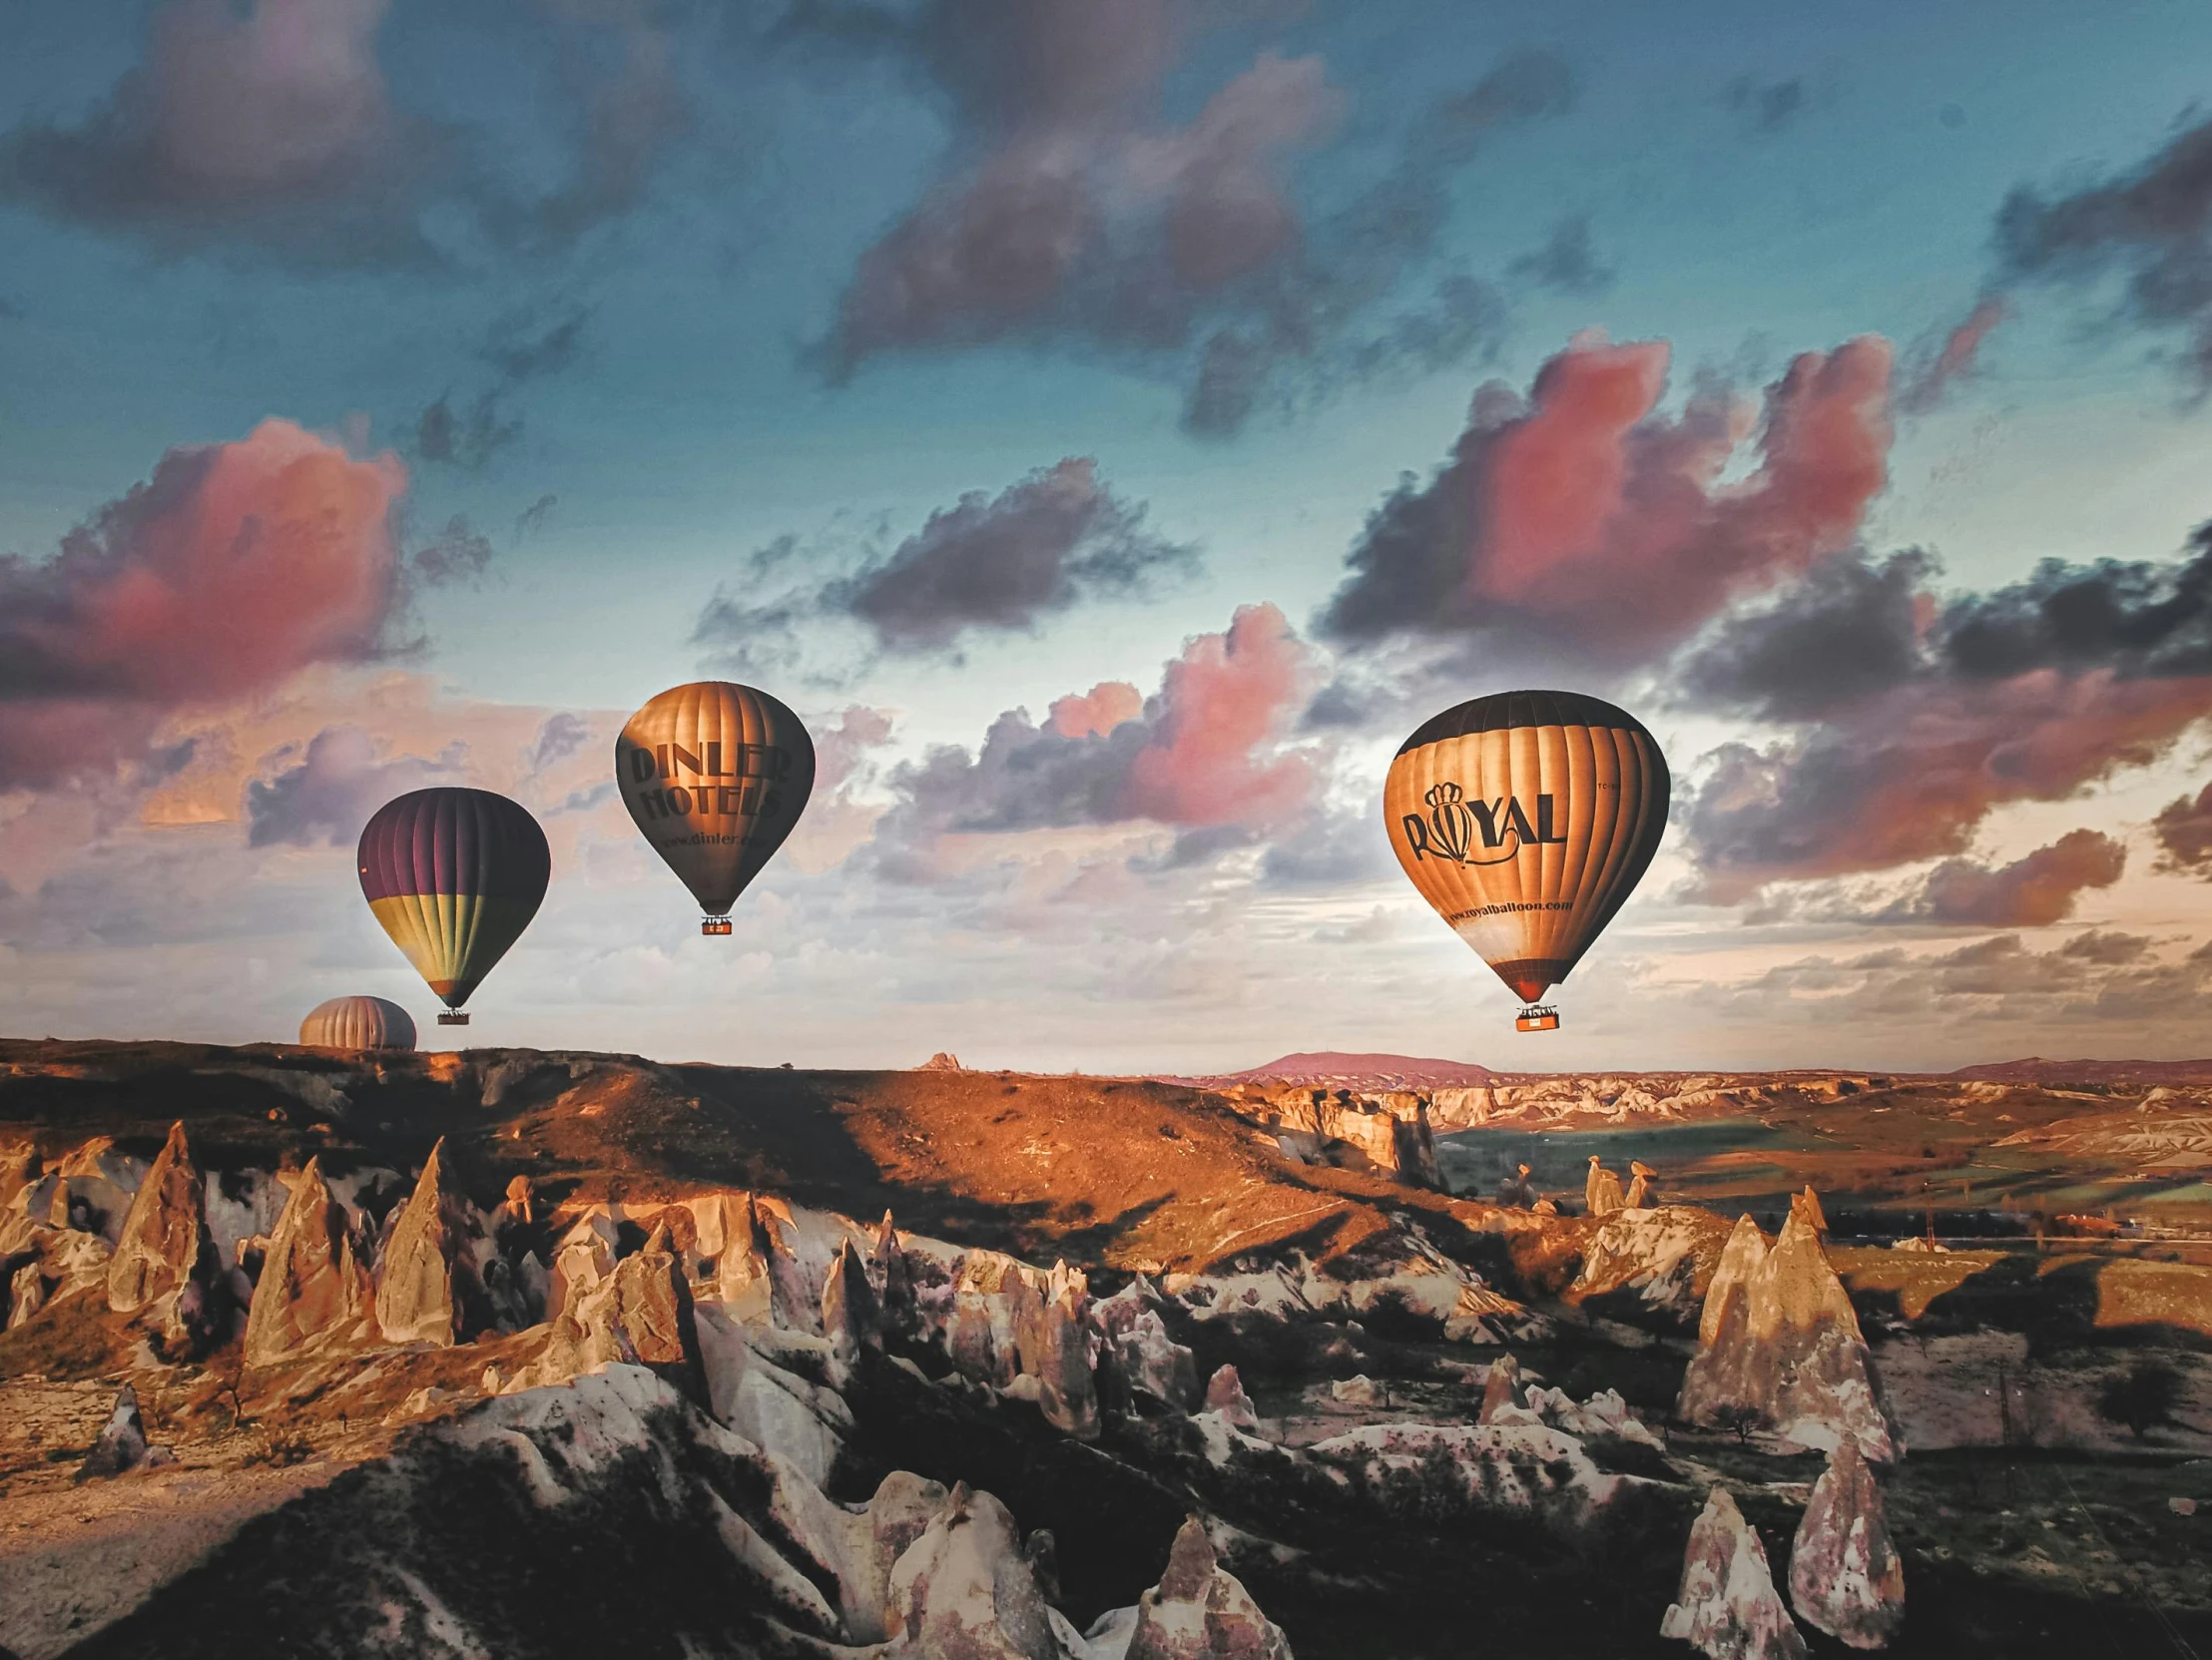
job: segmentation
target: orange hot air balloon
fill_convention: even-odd
[[[654,698],[630,718],[615,744],[616,779],[625,805],[646,839],[690,889],[704,910],[703,934],[729,935],[731,906],[794,830],[811,794],[816,768],[814,747],[804,724],[785,704],[767,693],[731,682],[700,682],[671,689]]]
[[[1599,699],[1567,692],[1521,691],[1467,701],[1430,719],[1405,741],[1389,768],[1382,798],[1391,847],[1417,890],[1526,1004],[1535,1005],[1548,987],[1563,980],[1630,894],[1658,848],[1667,822],[1670,770],[1650,733],[1634,717]],[[1554,1029],[1556,1010],[1532,1005],[1516,1021],[1521,1030]]]

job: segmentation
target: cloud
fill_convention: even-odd
[[[1748,77],[1741,77],[1730,84],[1725,98],[1729,106],[1749,119],[1755,131],[1763,135],[1775,133],[1790,125],[1807,107],[1807,92],[1804,79],[1800,76],[1763,84]]]
[[[147,483],[100,510],[47,561],[0,560],[0,784],[38,785],[148,757],[164,714],[265,692],[309,665],[363,661],[381,654],[404,597],[392,521],[407,478],[391,455],[362,460],[288,422],[270,419],[241,441],[170,450]]]
[[[1955,384],[1974,375],[1980,350],[1990,333],[2010,315],[2010,306],[1998,296],[1982,296],[1965,317],[1942,335],[1939,341],[1929,341],[1916,351],[1904,377],[1898,405],[1907,412],[1922,413],[1939,406]]]
[[[448,465],[467,471],[482,471],[498,453],[520,439],[525,425],[519,416],[502,420],[496,391],[486,391],[457,411],[449,390],[421,409],[412,436],[412,452],[425,463]]]
[[[251,781],[246,792],[250,846],[352,844],[369,818],[385,801],[453,775],[462,766],[466,747],[455,745],[436,763],[413,757],[379,760],[377,742],[359,726],[325,728],[301,749],[287,746],[264,763],[281,768],[273,777]]]
[[[1138,719],[1143,715],[1144,699],[1135,686],[1125,682],[1101,682],[1088,693],[1063,696],[1051,703],[1047,729],[1064,740],[1105,736],[1124,723]]]
[[[523,23],[554,42],[557,70],[544,102],[567,126],[565,166],[551,187],[499,164],[520,147],[461,122],[432,120],[396,106],[377,58],[389,0],[171,0],[154,13],[146,55],[75,125],[27,119],[0,137],[0,198],[30,206],[57,220],[142,237],[167,253],[220,248],[307,268],[447,266],[475,238],[510,251],[553,252],[640,204],[661,161],[690,129],[690,107],[676,73],[678,43],[648,0],[539,0]]]
[[[1850,546],[1888,476],[1890,346],[1872,335],[1796,358],[1757,409],[1711,381],[1694,390],[1678,416],[1659,412],[1671,354],[1663,341],[1611,344],[1595,333],[1580,336],[1542,367],[1526,400],[1496,381],[1481,387],[1451,459],[1425,484],[1408,476],[1372,516],[1347,559],[1352,571],[1319,620],[1321,633],[1356,649],[1406,636],[1543,640],[1594,662],[1647,662],[1703,626],[1735,598]],[[1739,480],[1727,474],[1748,447],[1756,463]]]
[[[1185,125],[1163,119],[1164,92],[1202,10],[1167,0],[1099,0],[1086,5],[987,2],[895,12],[861,5],[794,4],[777,32],[783,42],[886,55],[911,71],[948,106],[953,134],[944,163],[919,196],[857,261],[817,358],[834,381],[882,354],[1016,340],[1055,344],[1144,366],[1185,384],[1185,426],[1205,434],[1234,432],[1257,408],[1323,396],[1332,384],[1477,350],[1494,340],[1496,304],[1468,273],[1448,272],[1397,316],[1379,315],[1406,276],[1429,261],[1451,205],[1447,182],[1492,128],[1558,113],[1571,101],[1571,79],[1556,58],[1526,53],[1435,102],[1412,124],[1396,162],[1318,217],[1300,208],[1290,184],[1294,158],[1334,134],[1346,102],[1317,59],[1266,54],[1216,88]]]
[[[1726,616],[1673,667],[1669,679],[1682,702],[1749,713],[1771,721],[1804,720],[1872,696],[1920,673],[1923,635],[1933,619],[1936,603],[1923,586],[1936,574],[1936,561],[1924,552],[1909,549],[1878,562],[1861,556],[1824,559],[1768,604]]]
[[[540,533],[545,529],[559,500],[556,494],[548,492],[541,495],[516,517],[513,533],[518,541]]]
[[[1275,606],[1240,607],[1226,632],[1195,636],[1163,670],[1161,687],[1132,719],[1121,716],[1126,688],[1111,684],[1055,704],[1052,719],[1040,728],[1021,710],[1008,711],[992,724],[978,752],[942,745],[889,775],[896,803],[877,828],[884,871],[897,879],[929,879],[939,871],[932,855],[941,837],[1144,822],[1185,830],[1267,830],[1295,822],[1313,803],[1318,780],[1309,756],[1279,747],[1279,735],[1306,695],[1313,657]]]
[[[495,553],[489,539],[475,532],[466,516],[457,515],[449,519],[437,536],[411,553],[408,570],[417,584],[434,587],[471,583],[482,579]]]
[[[573,364],[578,357],[594,307],[577,306],[548,323],[541,324],[524,314],[504,318],[477,353],[510,384],[560,372]]]
[[[2127,676],[2186,677],[2212,675],[2212,521],[2190,534],[2187,558],[2178,563],[2102,560],[2084,567],[2047,559],[2024,581],[1950,605],[1942,617],[1943,653],[1956,674],[1977,679],[1996,679],[2042,669],[2084,670],[2107,667]]]
[[[2114,275],[2123,278],[2117,314],[2154,333],[2181,333],[2184,368],[2201,387],[2212,384],[2212,118],[2186,128],[2135,168],[2068,194],[2051,197],[2023,184],[2008,196],[1996,217],[1995,238],[2000,274],[2007,278],[2087,285]]]
[[[557,712],[546,719],[528,753],[527,767],[531,774],[539,774],[576,753],[590,737],[591,723],[573,712]]]
[[[1592,244],[1588,216],[1577,216],[1561,221],[1543,247],[1511,263],[1507,272],[1535,285],[1566,295],[1589,296],[1610,288],[1616,273],[1599,258]]]
[[[2070,915],[2082,890],[2112,886],[2125,871],[2125,844],[2101,832],[2083,828],[1996,869],[1965,859],[1947,859],[1930,873],[1919,902],[1914,908],[1916,915],[1936,923],[2006,927],[2045,927]]]
[[[719,592],[699,617],[693,640],[730,651],[747,663],[787,660],[796,650],[787,637],[811,620],[833,617],[862,625],[879,650],[908,653],[953,651],[970,633],[1019,633],[1083,602],[1145,593],[1160,579],[1189,571],[1197,562],[1193,548],[1164,539],[1145,525],[1145,509],[1116,496],[1100,479],[1092,459],[1069,458],[1027,476],[993,497],[977,490],[932,513],[921,529],[853,572],[768,600],[742,599],[728,589]],[[787,564],[797,543],[786,537],[755,554],[747,586]]]
[[[2208,784],[2193,800],[2185,795],[2168,804],[2153,820],[2151,829],[2160,848],[2159,869],[2196,873],[2212,880],[2212,784]]]

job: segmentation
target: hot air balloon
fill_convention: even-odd
[[[616,779],[625,805],[644,836],[695,896],[704,911],[703,934],[730,935],[729,909],[794,829],[811,795],[816,763],[812,740],[798,717],[777,698],[748,686],[702,681],[660,693],[630,718],[615,744]]]
[[[412,1050],[416,1041],[415,1025],[405,1009],[383,998],[366,995],[331,997],[310,1010],[300,1024],[298,1041],[301,1045],[341,1049],[379,1049]]]
[[[1433,717],[1405,740],[1389,768],[1382,797],[1389,842],[1415,888],[1526,1004],[1515,1024],[1522,1030],[1556,1029],[1557,1010],[1538,1004],[1546,988],[1563,980],[1632,891],[1657,850],[1667,820],[1671,776],[1655,740],[1635,718],[1600,700],[1571,692],[1522,691],[1470,700]]]
[[[550,853],[544,833],[528,811],[505,797],[470,788],[440,787],[413,792],[390,801],[373,816],[360,836],[357,861],[363,893],[380,924],[447,1007],[437,1017],[441,1025],[468,1024],[462,1005],[529,923],[543,899],[550,876]]]

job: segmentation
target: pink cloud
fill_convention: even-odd
[[[1133,684],[1111,681],[1098,683],[1088,694],[1071,694],[1055,700],[1050,707],[1048,728],[1062,738],[1102,737],[1121,724],[1141,717],[1145,700]]]
[[[1979,351],[1990,333],[2011,314],[2009,305],[1995,295],[1981,298],[1964,319],[1950,329],[1933,350],[1923,352],[1900,399],[1901,408],[1920,413],[1938,406],[1954,382],[1972,375]]]
[[[1280,822],[1309,803],[1315,779],[1308,759],[1294,754],[1263,762],[1255,753],[1275,734],[1285,714],[1303,694],[1311,657],[1275,605],[1240,607],[1226,633],[1194,637],[1180,658],[1166,666],[1150,743],[1134,757],[1128,779],[1127,806],[1136,815],[1174,826],[1265,825]]]
[[[1403,488],[1378,509],[1350,560],[1354,573],[1329,607],[1324,626],[1343,639],[1376,640],[1401,633],[1531,631],[1586,655],[1616,662],[1647,661],[1686,638],[1741,596],[1851,546],[1887,481],[1893,349],[1876,335],[1796,357],[1757,406],[1721,386],[1700,387],[1675,415],[1660,411],[1672,354],[1663,340],[1612,344],[1595,332],[1579,336],[1541,368],[1525,402],[1504,386],[1483,387],[1451,460],[1428,486]],[[1744,458],[1753,462],[1739,479],[1728,474]]]
[[[400,570],[390,517],[407,484],[403,467],[389,454],[362,460],[288,422],[269,419],[242,441],[171,450],[148,483],[102,509],[47,562],[0,561],[0,648],[11,664],[0,690],[0,782],[37,783],[143,756],[163,713],[209,706],[268,689],[312,664],[359,661],[377,654],[400,603]]]

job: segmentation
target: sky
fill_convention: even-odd
[[[544,824],[555,876],[537,919],[472,1000],[468,1040],[755,1064],[897,1066],[949,1049],[973,1066],[1211,1073],[1317,1047],[1445,1056],[1516,1069],[1947,1067],[2019,1055],[2184,1057],[2212,1050],[2212,11],[2183,4],[1332,4],[1317,0],[0,0],[0,1033],[284,1041],[313,1002],[357,991],[436,1008],[360,899],[353,842],[384,800],[433,783],[502,791]],[[1561,1031],[1516,1035],[1513,998],[1407,885],[1385,847],[1380,786],[1404,735],[1462,698],[1529,685],[1594,692],[1644,720],[1675,776],[1667,837],[1637,893],[1557,994]],[[760,685],[807,719],[822,765],[802,826],[714,940],[615,799],[610,749],[631,710],[699,677]]]

